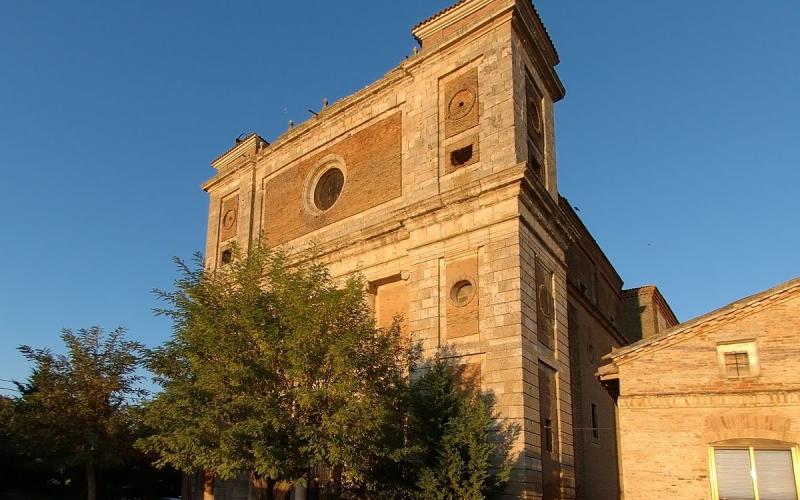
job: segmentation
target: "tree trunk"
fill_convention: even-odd
[[[295,500],[307,500],[308,485],[302,486],[295,484],[294,487],[294,493],[292,498]]]
[[[271,489],[269,487],[270,483],[268,479],[261,477],[254,473],[251,473],[250,478],[251,484],[251,488],[254,494],[253,497],[256,500],[272,500],[273,496]]]
[[[215,479],[213,471],[204,471],[203,484],[203,500],[214,500]]]
[[[87,495],[87,500],[96,500],[97,495],[96,488],[96,482],[95,467],[92,459],[86,462],[86,473]]]
[[[193,500],[193,483],[196,478],[196,474],[191,475],[183,472],[181,474],[181,498],[184,500]]]

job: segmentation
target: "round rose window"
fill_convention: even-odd
[[[342,191],[344,183],[344,174],[339,168],[331,168],[324,173],[319,179],[314,190],[314,204],[318,210],[324,211],[328,209],[336,202]]]

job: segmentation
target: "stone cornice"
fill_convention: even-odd
[[[570,230],[557,203],[538,179],[526,168],[520,192],[520,201],[564,251],[573,240],[575,236]],[[531,223],[523,218],[523,222],[532,230]]]
[[[412,29],[412,33],[416,40],[424,45],[424,40],[433,33],[446,29],[486,7],[495,0],[469,0],[467,1],[462,1],[443,10],[419,24]],[[507,0],[505,9],[511,8],[515,2]]]
[[[529,2],[522,2],[523,6],[527,4],[528,8],[523,7],[516,9],[512,24],[515,30],[527,46],[536,69],[544,82],[553,101],[557,102],[565,96],[566,90],[557,73],[554,66],[558,64],[558,57],[551,44],[544,44],[543,39],[549,40],[543,25]]]

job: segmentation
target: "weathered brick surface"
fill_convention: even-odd
[[[444,96],[445,112],[444,118],[445,139],[479,125],[479,111],[480,107],[478,81],[478,73],[476,67],[471,67],[447,78],[444,84]]]
[[[224,242],[236,236],[237,232],[238,219],[239,199],[238,194],[234,193],[222,200],[222,207],[220,213],[220,242]]]
[[[452,261],[446,263],[447,280],[446,289],[446,311],[447,325],[446,336],[448,340],[478,334],[480,296],[477,292],[480,286],[478,278],[478,262],[477,251],[475,256]],[[456,286],[465,282],[471,283],[471,292],[465,295],[464,303],[459,303],[454,295]]]
[[[393,325],[393,322],[398,316],[401,320],[400,327],[404,337],[408,337],[409,329],[408,319],[409,303],[409,297],[408,284],[404,279],[383,284],[377,287],[375,301],[375,309],[378,326],[382,328],[387,328]]]
[[[634,289],[624,290],[621,317],[622,328],[632,342],[643,338],[648,338],[677,324],[678,322],[665,300],[655,286],[644,286]]]
[[[332,145],[310,155],[296,165],[289,166],[280,174],[266,181],[264,191],[264,209],[263,228],[267,243],[271,246],[282,244],[319,228],[374,207],[401,195],[401,113],[397,113],[371,125]],[[307,209],[313,204],[313,181],[316,168],[325,168],[326,159],[332,159],[331,165],[341,167],[345,172],[345,182],[340,196],[329,210],[322,212]]]

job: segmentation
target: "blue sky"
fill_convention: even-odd
[[[391,2],[359,0],[332,2],[99,1],[59,2],[53,0],[0,3],[0,166],[3,182],[0,210],[5,213],[0,260],[0,379],[25,378],[29,367],[15,349],[20,343],[56,347],[61,327],[127,325],[131,337],[156,346],[170,334],[170,323],[152,316],[152,287],[168,287],[175,276],[172,255],[187,257],[204,246],[207,200],[199,185],[213,174],[208,162],[229,147],[241,132],[256,131],[269,141],[284,131],[288,120],[301,121],[326,98],[333,101],[375,81],[412,51],[411,26],[450,3],[446,0]],[[559,184],[629,286],[657,283],[682,321],[799,275],[800,99],[800,1],[647,1],[591,2],[540,0],[537,5],[563,60],[558,69],[568,94],[556,107]]]

